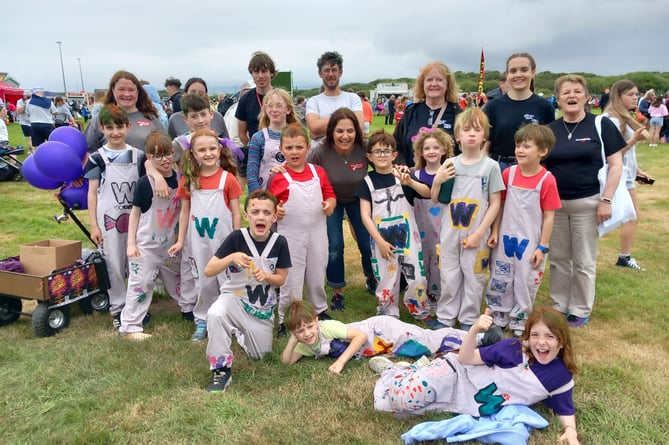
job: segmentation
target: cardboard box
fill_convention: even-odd
[[[82,253],[81,241],[48,239],[20,245],[20,261],[24,267],[26,274],[37,275],[43,276],[48,275],[54,270],[74,265],[76,260],[81,257]]]

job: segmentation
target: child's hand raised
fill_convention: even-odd
[[[455,177],[455,167],[452,161],[447,160],[440,166],[435,176],[433,181],[440,184],[445,182]]]
[[[489,307],[486,307],[484,314],[481,315],[473,327],[479,332],[485,332],[491,327],[493,323],[493,319],[491,315],[491,311]]]

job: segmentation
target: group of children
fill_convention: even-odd
[[[333,212],[337,200],[324,169],[306,162],[309,145],[308,130],[294,121],[292,100],[278,89],[265,95],[263,111],[264,128],[255,135],[259,175],[243,206],[248,228],[242,228],[241,195],[233,146],[210,132],[211,113],[208,104],[197,95],[185,95],[182,101],[183,116],[191,132],[172,141],[165,134],[151,133],[145,145],[146,153],[125,144],[129,123],[124,111],[112,104],[100,111],[100,126],[108,142],[89,158],[85,176],[89,181],[89,206],[92,239],[102,247],[110,277],[110,306],[114,325],[125,338],[141,340],[151,336],[143,331],[157,277],[178,303],[185,319],[195,321],[194,341],[209,340],[206,352],[213,378],[209,391],[223,391],[230,381],[232,360],[231,339],[234,334],[251,357],[259,358],[271,350],[276,305],[280,328],[292,332],[283,360],[290,364],[308,353],[309,340],[297,347],[301,325],[314,326],[304,318],[284,318],[286,313],[301,312],[290,304],[302,300],[306,288],[306,318],[329,320],[324,282],[327,254],[326,217]],[[552,147],[551,132],[533,124],[520,130],[516,139],[518,164],[501,175],[498,165],[481,151],[488,132],[487,118],[479,109],[470,109],[458,116],[454,131],[463,154],[453,158],[453,139],[440,129],[422,128],[414,141],[417,171],[392,164],[397,154],[394,138],[381,129],[370,136],[366,155],[373,167],[358,188],[363,221],[373,241],[373,269],[377,280],[377,314],[390,332],[412,333],[398,321],[401,277],[406,281],[403,302],[415,319],[424,320],[437,336],[423,332],[408,337],[426,356],[446,347],[443,339],[456,342],[446,349],[455,349],[463,334],[478,318],[486,268],[491,264],[492,276],[485,294],[496,324],[521,333],[541,280],[556,200],[545,191],[552,178],[539,164]],[[360,329],[348,332],[335,322],[334,336],[347,344],[331,371],[339,374],[345,362],[368,343],[385,353],[407,343],[390,335],[374,341]],[[501,203],[505,182],[509,184],[502,218]],[[324,332],[305,329],[321,340]],[[175,161],[180,164],[181,178],[173,168]],[[460,334],[452,334],[459,321]]]

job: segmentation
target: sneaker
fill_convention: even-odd
[[[619,256],[615,266],[631,268],[637,270],[644,271],[645,269],[641,267],[637,264],[636,260],[630,256],[622,257]]]
[[[431,361],[429,357],[427,356],[421,356],[420,358],[413,363],[413,366],[417,368],[421,368],[428,365]]]
[[[152,319],[152,317],[150,313],[151,312],[147,312],[142,321],[142,325],[144,326],[148,324]]]
[[[120,312],[116,314],[112,314],[112,324],[114,329],[118,331],[121,327],[121,314]]]
[[[395,365],[391,360],[384,356],[373,356],[369,361],[369,366],[372,371],[378,375],[380,375],[387,369]]]
[[[279,338],[287,336],[287,330],[284,324],[285,323],[280,323],[277,332],[276,337]]]
[[[211,383],[207,386],[206,391],[213,393],[217,393],[224,392],[230,383],[232,379],[231,372],[218,369],[213,371]]]
[[[132,341],[143,341],[148,339],[152,337],[152,336],[153,335],[142,332],[134,332],[130,333],[120,333],[121,338]]]
[[[196,328],[191,338],[192,341],[195,341],[200,342],[206,340],[207,336],[207,328],[206,321],[198,321],[196,325]]]
[[[344,310],[345,309],[344,300],[344,294],[334,293],[332,297],[331,304],[330,306],[331,310],[340,311]]]
[[[366,288],[367,292],[371,295],[375,295],[376,291],[377,285],[378,284],[376,278],[372,276],[366,278]]]
[[[499,342],[505,338],[502,328],[494,324],[484,333],[480,346],[483,347],[489,346]]]
[[[569,314],[567,318],[568,325],[571,327],[584,327],[589,321],[589,317],[580,317],[573,315]]]
[[[428,316],[424,320],[428,328],[432,330],[436,330],[448,327],[448,326],[440,322],[436,319]]]
[[[192,310],[188,312],[183,312],[181,313],[183,321],[184,320],[190,322],[194,322],[194,318]]]
[[[332,320],[332,318],[325,310],[317,315],[317,318],[322,321],[323,320]]]

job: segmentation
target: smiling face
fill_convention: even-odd
[[[397,156],[397,152],[390,146],[379,143],[380,144],[374,144],[366,155],[368,159],[374,166],[375,171],[382,174],[392,173],[393,167],[393,162]]]
[[[261,69],[259,70],[255,70],[251,72],[252,77],[255,83],[257,89],[262,92],[266,90],[271,87],[272,74],[269,69]]]
[[[307,323],[303,323],[297,328],[291,332],[298,342],[311,346],[317,343],[319,337],[318,334],[318,325],[319,327],[318,319],[315,319]]]
[[[509,85],[509,88],[518,92],[529,92],[532,79],[534,78],[536,72],[531,65],[531,61],[526,57],[516,57],[508,61],[507,68],[507,81]]]
[[[334,128],[333,137],[336,149],[343,152],[347,152],[351,151],[355,142],[356,132],[354,123],[349,119],[340,119]]]
[[[191,150],[194,158],[202,175],[212,175],[218,168],[221,151],[220,143],[217,137],[214,134],[210,135],[197,137],[192,143]]]
[[[532,140],[525,140],[516,145],[515,150],[515,154],[519,166],[538,167],[543,157],[547,155],[548,150],[545,148],[541,148]]]
[[[147,154],[147,159],[151,160],[153,165],[159,173],[166,177],[171,175],[172,171],[172,167],[174,160],[174,152],[168,152],[170,153],[156,154]]]
[[[422,155],[425,160],[427,167],[437,168],[441,165],[441,161],[442,157],[446,154],[446,150],[436,138],[431,137],[424,140],[422,151]]]
[[[435,101],[444,100],[447,88],[447,80],[437,68],[432,68],[427,74],[423,83],[423,87],[425,92],[426,100],[431,99]]]
[[[113,123],[102,125],[101,124],[100,129],[107,141],[106,146],[111,149],[121,150],[126,148],[126,140],[128,133],[130,129],[130,125],[119,124]]]
[[[280,149],[286,160],[286,166],[290,169],[297,172],[302,172],[305,167],[307,153],[309,149],[309,145],[306,139],[302,135],[294,137],[288,137],[284,136],[281,141]]]
[[[271,199],[250,199],[244,214],[249,224],[249,229],[253,238],[259,241],[264,241],[269,237],[271,225],[276,221],[276,208]]]
[[[558,356],[563,346],[556,335],[551,332],[543,321],[539,321],[532,326],[529,335],[528,344],[530,351],[538,363],[545,365],[549,363]]]
[[[269,118],[270,124],[284,126],[288,115],[290,111],[289,107],[281,96],[277,94],[268,93],[265,106],[265,112]]]
[[[113,88],[113,95],[116,103],[128,113],[137,111],[137,103],[139,95],[137,86],[130,80],[121,77],[116,83]]]

